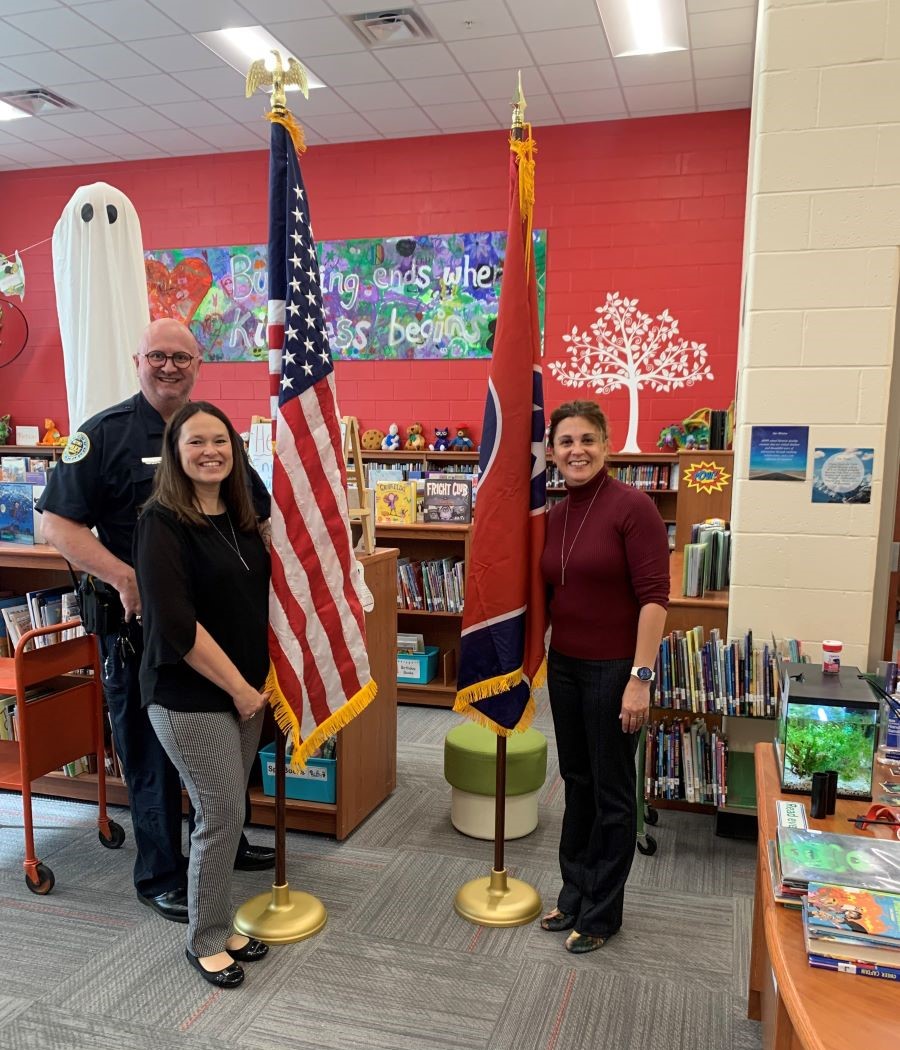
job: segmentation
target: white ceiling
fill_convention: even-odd
[[[491,130],[508,125],[516,70],[521,67],[529,120],[537,126],[750,106],[756,0],[687,0],[691,48],[685,52],[612,59],[594,0],[400,0],[392,7],[376,7],[373,0],[0,0],[0,93],[43,86],[78,105],[77,112],[0,123],[0,170],[259,149],[268,141],[264,97],[245,99],[243,78],[192,37],[191,33],[261,23],[328,86],[290,100],[312,143],[386,139],[450,132]],[[414,7],[432,27],[436,42],[368,49],[342,19],[342,15]]]

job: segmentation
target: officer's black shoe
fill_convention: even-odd
[[[171,921],[186,924],[188,923],[188,908],[185,890],[176,889],[153,896],[145,896],[139,893],[137,895],[139,901],[151,908],[163,917]]]
[[[245,847],[239,849],[234,864],[235,870],[252,871],[272,869],[275,865],[275,848],[255,846],[248,843]]]

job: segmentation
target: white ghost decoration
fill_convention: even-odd
[[[122,192],[107,184],[100,182],[78,188],[64,209],[52,235],[52,253],[57,306],[65,368],[70,434],[96,413],[133,395],[139,389],[133,359],[141,334],[150,321],[140,224],[132,203]]]

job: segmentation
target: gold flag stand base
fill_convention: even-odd
[[[493,869],[489,878],[483,877],[469,881],[458,890],[454,902],[454,908],[463,919],[479,925],[491,927],[509,927],[527,924],[535,920],[541,913],[541,898],[533,887],[520,880],[508,877],[506,868],[501,870]]]
[[[298,942],[316,934],[326,925],[327,913],[322,902],[310,894],[300,891],[292,891],[286,882],[282,885],[273,884],[271,893],[263,893],[252,898],[238,908],[234,922],[235,929],[244,935],[258,939],[268,944],[285,944]]]

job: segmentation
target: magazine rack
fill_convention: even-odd
[[[111,849],[119,848],[125,839],[122,827],[107,817],[103,737],[103,703],[96,638],[88,635],[29,649],[28,643],[38,638],[79,626],[78,620],[26,632],[21,637],[11,658],[0,658],[0,692],[15,693],[17,741],[0,741],[0,788],[22,792],[25,841],[25,882],[30,891],[43,896],[51,891],[55,882],[54,874],[35,854],[33,827],[31,781],[91,753],[97,756],[98,823],[100,844]],[[89,668],[91,675],[77,676],[71,672]]]

